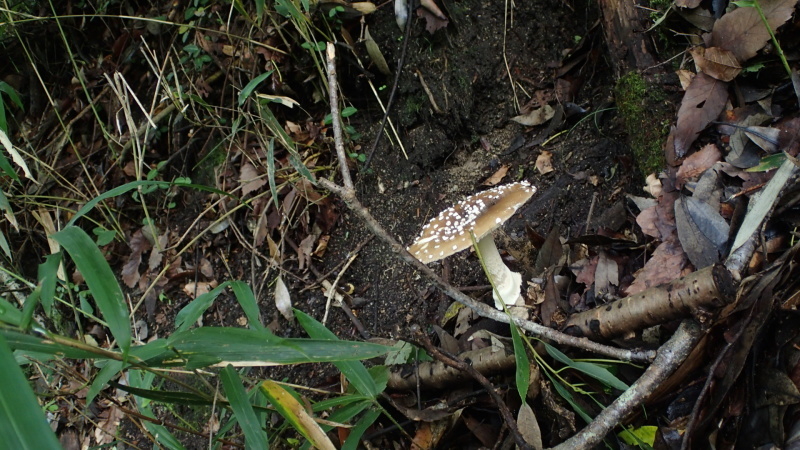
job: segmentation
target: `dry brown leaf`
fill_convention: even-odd
[[[595,276],[598,260],[598,256],[595,256],[590,259],[584,259],[576,262],[570,265],[571,271],[575,274],[577,283],[581,283],[585,285],[585,291],[589,289],[595,282]]]
[[[142,229],[138,229],[131,237],[129,245],[132,251],[128,258],[123,266],[121,274],[123,281],[129,288],[133,288],[139,280],[140,276],[139,270],[139,266],[142,260],[142,254],[150,249],[151,245],[144,235]]]
[[[705,146],[700,150],[692,154],[683,162],[676,175],[676,187],[682,187],[686,180],[691,179],[700,175],[717,162],[721,160],[722,155],[716,144],[710,143]]]
[[[534,109],[527,114],[515,116],[511,120],[526,126],[535,126],[540,125],[550,120],[554,116],[555,110],[549,105],[545,104],[544,106]]]
[[[156,270],[160,265],[163,259],[163,253],[164,249],[168,246],[168,236],[166,232],[158,237],[158,248],[154,247],[151,252],[148,260],[148,264],[149,270]]]
[[[506,175],[509,169],[509,165],[503,165],[493,174],[482,183],[483,185],[488,186],[493,186],[499,183]]]
[[[205,294],[216,288],[218,284],[216,280],[211,281],[191,282],[186,283],[183,287],[183,291],[190,297],[194,299],[198,296]]]
[[[752,7],[740,7],[726,14],[714,24],[709,41],[709,47],[713,46],[728,50],[734,55],[739,62],[744,62],[753,57],[770,40],[770,35],[756,9]],[[773,31],[790,19],[798,0],[759,0],[760,5],[770,27]]]
[[[637,224],[641,229],[644,234],[656,238],[660,238],[660,234],[658,229],[655,224],[657,216],[656,206],[653,206],[640,212],[636,219]]]
[[[680,69],[675,72],[678,77],[681,84],[681,88],[684,90],[688,89],[691,82],[695,75],[695,73],[685,69]]]
[[[443,19],[439,17],[435,14],[431,12],[426,8],[417,8],[417,16],[420,18],[425,20],[425,30],[431,34],[434,34],[438,29],[446,28],[449,23],[449,20],[445,18]]]
[[[635,280],[626,290],[625,294],[629,296],[636,294],[650,287],[660,285],[678,278],[684,274],[683,271],[687,261],[677,237],[677,233],[673,233],[671,237],[663,242],[657,247],[652,256],[647,262],[643,268],[636,272],[635,276]]]
[[[674,2],[675,6],[682,8],[688,8],[690,9],[695,8],[700,5],[701,1],[702,0],[677,0]]]
[[[257,170],[250,162],[242,164],[239,180],[241,184],[241,194],[243,197],[252,192],[257,190],[266,185],[267,181],[263,178],[259,178],[260,176]]]
[[[598,257],[597,267],[595,273],[595,294],[599,295],[612,292],[612,286],[619,286],[619,269],[616,261],[608,257],[607,253],[600,251]]]
[[[554,169],[552,165],[552,153],[547,151],[542,151],[540,155],[537,157],[535,165],[536,169],[542,174],[545,174],[553,171]]]
[[[684,156],[691,145],[696,139],[699,132],[705,128],[711,121],[717,118],[722,111],[727,101],[727,84],[701,72],[694,77],[682,100],[678,114],[677,125],[674,131],[674,150],[676,158],[680,158]]]
[[[690,51],[699,70],[721,81],[731,81],[740,73],[742,69],[741,65],[731,51],[717,47],[703,48],[705,47],[696,47],[690,50]]]

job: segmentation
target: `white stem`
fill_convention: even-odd
[[[520,287],[522,280],[520,274],[512,271],[505,265],[498,251],[491,234],[489,234],[478,242],[478,248],[489,276],[496,288],[493,293],[496,309],[503,310],[503,303],[510,305],[516,304],[521,295]]]

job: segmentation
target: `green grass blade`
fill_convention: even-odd
[[[230,285],[238,302],[242,308],[248,320],[250,327],[256,329],[265,329],[261,322],[260,311],[255,297],[249,285],[241,281],[231,281]]]
[[[26,354],[30,352],[42,354],[55,355],[71,358],[79,359],[84,358],[103,358],[103,356],[92,352],[71,347],[55,343],[50,340],[46,340],[39,337],[33,336],[16,331],[0,328],[0,337],[4,338],[12,350],[19,350]]]
[[[277,209],[280,209],[280,205],[278,201],[278,193],[275,180],[275,168],[274,145],[274,139],[270,139],[268,143],[267,150],[267,154],[266,158],[267,168],[268,182],[272,198]]]
[[[3,438],[3,446],[7,448],[32,449],[50,449],[61,448],[59,442],[47,422],[40,406],[32,389],[14,358],[5,339],[0,335],[0,368],[0,387],[0,434]]]
[[[226,395],[230,403],[231,408],[245,435],[245,443],[247,449],[264,449],[268,448],[268,438],[259,421],[252,406],[249,401],[248,396],[235,369],[230,364],[221,371],[220,376]]]
[[[510,326],[516,364],[515,377],[518,392],[523,403],[527,401],[526,399],[530,381],[530,361],[524,344],[518,328],[512,320]]]
[[[59,266],[61,262],[61,253],[47,255],[45,262],[39,265],[38,270],[38,277],[41,289],[41,302],[45,313],[49,318],[51,315],[57,281],[57,274]]]
[[[105,366],[100,371],[96,376],[89,389],[86,396],[86,404],[89,405],[109,381],[113,378],[122,370],[124,363],[121,361],[112,360],[107,362]]]
[[[229,282],[224,282],[211,291],[198,296],[178,312],[175,318],[176,330],[177,332],[188,330],[212,304],[221,292],[228,286]]]
[[[341,449],[344,450],[356,450],[362,436],[369,426],[371,426],[380,415],[381,411],[377,409],[371,409],[364,414],[350,431],[350,433]]]
[[[15,326],[19,326],[21,322],[22,318],[22,312],[13,305],[6,300],[0,297],[0,322],[4,322]]]
[[[375,398],[381,391],[364,365],[359,361],[344,361],[333,363],[344,375],[347,379],[360,393]],[[312,339],[339,341],[339,338],[321,323],[310,316],[299,310],[295,309],[294,312],[299,323]]]
[[[242,106],[247,99],[252,93],[255,88],[268,77],[273,73],[273,69],[256,77],[249,82],[241,91],[238,97],[238,105]]]
[[[131,343],[131,325],[128,316],[128,309],[121,289],[110,267],[95,243],[83,230],[74,226],[69,226],[51,236],[68,252],[84,279],[112,334],[117,341],[120,348],[126,353]]]
[[[613,388],[621,390],[626,390],[630,387],[620,380],[605,368],[595,364],[586,362],[574,361],[559,350],[549,344],[545,343],[544,344],[549,355],[558,361],[574,369],[584,373]]]
[[[218,327],[204,327],[175,333],[166,340],[166,344],[177,352],[180,358],[171,355],[162,359],[163,365],[175,365],[186,364],[189,369],[203,367],[222,363],[224,365],[231,363],[235,366],[261,366],[318,362],[331,362],[367,359],[385,354],[389,348],[378,344],[346,341],[331,341],[307,339],[286,339],[277,337],[265,330]]]

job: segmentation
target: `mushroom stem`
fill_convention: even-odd
[[[520,274],[512,271],[506,266],[501,257],[495,244],[492,234],[490,233],[482,239],[478,241],[478,249],[486,269],[487,273],[494,285],[493,296],[495,303],[495,307],[500,310],[503,310],[503,302],[507,305],[515,305],[521,296],[521,292],[520,288],[522,279]]]

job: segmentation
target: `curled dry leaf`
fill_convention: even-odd
[[[151,245],[144,235],[142,229],[138,229],[131,237],[129,245],[132,251],[128,258],[123,266],[121,274],[123,281],[129,288],[133,288],[139,280],[140,276],[139,270],[139,266],[142,260],[143,253],[151,248]]]
[[[686,264],[686,259],[676,233],[675,233],[659,245],[654,252],[643,268],[636,272],[635,276],[635,280],[627,289],[625,294],[629,296],[640,292],[648,288],[669,282],[683,275],[683,270]]]
[[[263,187],[268,182],[263,178],[259,178],[259,174],[255,167],[250,162],[243,164],[241,168],[239,181],[240,181],[242,187],[241,191],[241,195],[244,196]]]
[[[700,150],[688,156],[679,169],[676,175],[676,187],[682,187],[686,180],[699,176],[718,161],[720,161],[722,155],[721,152],[715,144],[711,143],[706,145]]]
[[[217,280],[213,280],[208,282],[203,281],[199,282],[189,282],[184,285],[183,290],[188,296],[194,299],[196,297],[207,293],[218,286]]]
[[[537,158],[535,165],[536,169],[542,174],[545,174],[553,171],[554,169],[552,165],[552,153],[547,151],[542,151],[540,155]]]
[[[675,213],[677,232],[682,246],[691,262],[698,270],[711,265],[719,261],[728,240],[729,230],[729,225],[713,207],[693,197],[682,197],[675,201]]]
[[[676,159],[683,157],[697,137],[698,133],[702,130],[721,113],[727,101],[727,84],[701,72],[694,77],[682,100],[678,114],[677,125],[674,131],[674,150]]]
[[[680,84],[682,89],[687,90],[691,82],[695,75],[695,73],[685,69],[680,69],[675,72],[679,79]]]
[[[758,51],[766,45],[770,38],[769,32],[766,28],[756,8],[752,7],[740,7],[726,14],[715,23],[709,39],[708,46],[729,50],[739,62],[744,62],[756,55]],[[759,4],[770,27],[773,31],[790,19],[798,0],[759,0]]]
[[[417,17],[424,19],[426,23],[425,28],[430,34],[434,34],[438,29],[446,28],[449,23],[448,19],[440,17],[436,14],[430,11],[426,8],[417,8]]]
[[[660,180],[655,173],[650,173],[646,178],[646,184],[642,189],[653,197],[657,198],[661,195],[662,189],[662,184]]]
[[[506,175],[509,169],[509,165],[503,165],[493,174],[481,184],[488,186],[493,186],[499,183]]]
[[[739,62],[731,51],[717,47],[704,48],[702,47],[696,47],[690,50],[690,51],[699,70],[721,81],[731,81],[741,72],[742,68]]]
[[[554,116],[555,112],[554,108],[546,104],[544,106],[535,109],[524,115],[519,115],[512,118],[511,120],[526,126],[535,126],[540,125],[548,121]]]

